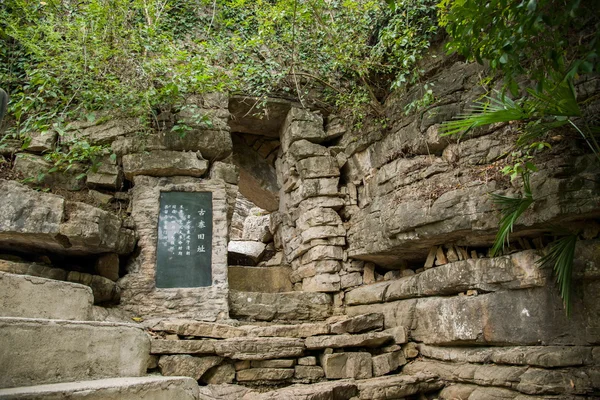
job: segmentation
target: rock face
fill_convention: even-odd
[[[133,231],[123,227],[122,221],[113,214],[83,203],[65,201],[62,197],[46,193],[37,192],[13,181],[0,180],[0,193],[4,206],[0,212],[0,240],[4,249],[8,250],[43,249],[60,253],[77,255],[110,252],[121,254],[128,254],[133,250],[135,243],[135,235]]]
[[[230,316],[240,318],[251,318],[264,321],[281,320],[293,320],[314,321],[323,320],[330,316],[332,311],[332,300],[329,295],[321,293],[307,293],[297,292],[275,293],[237,292],[231,291],[229,296],[230,306]]]
[[[165,177],[174,176],[193,176],[198,177],[203,176],[208,169],[209,163],[196,153],[190,152],[160,151],[153,151],[146,153],[138,153],[125,155],[123,158],[123,165],[125,177],[129,180],[138,175],[161,176]]]

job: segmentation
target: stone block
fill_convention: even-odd
[[[360,333],[372,330],[382,330],[384,323],[384,316],[380,313],[369,313],[371,314],[358,315],[336,323],[331,325],[331,333],[335,334],[354,333]]]
[[[295,370],[294,376],[296,379],[314,381],[321,379],[325,376],[323,368],[319,366],[308,366],[296,365]]]
[[[241,338],[220,340],[214,343],[216,354],[225,357],[237,360],[260,360],[277,359],[285,357],[297,357],[302,355],[304,351],[304,342],[302,339],[282,338],[264,338]]]
[[[249,265],[254,265],[258,263],[261,259],[264,254],[266,246],[264,243],[256,241],[243,240],[241,241],[230,241],[228,245],[228,252],[230,257],[235,257],[241,260],[247,260],[248,263],[254,263]]]
[[[0,315],[7,317],[40,318],[45,318],[67,320],[90,320],[93,300],[91,288],[82,285],[23,275],[17,275],[0,272]]]
[[[164,332],[189,337],[189,336],[222,339],[241,337],[247,335],[245,330],[231,325],[216,323],[187,319],[163,319],[159,320],[152,320],[144,321],[144,326],[153,331],[160,332]]]
[[[349,334],[316,336],[306,338],[305,344],[307,349],[343,348],[348,347],[379,347],[386,343],[393,341],[394,337],[388,333],[382,332],[371,332],[367,333],[351,335]]]
[[[0,363],[4,371],[0,376],[0,387],[8,387],[29,386],[50,383],[128,376],[134,377],[146,374],[150,348],[148,336],[143,330],[130,324],[17,318],[0,317],[0,346],[3,350],[0,354]]]
[[[310,293],[296,292],[274,293],[241,292],[235,291],[230,291],[229,298],[230,314],[232,318],[250,318],[262,321],[282,320],[299,321],[321,321],[331,316],[332,310],[332,300],[330,295],[325,293]]]
[[[397,351],[379,355],[372,358],[373,366],[373,376],[377,377],[380,376],[385,375],[396,370],[407,362],[404,356],[402,351]]]
[[[288,153],[296,160],[300,160],[311,157],[320,156],[325,156],[329,154],[327,148],[318,144],[313,143],[307,140],[302,139],[294,142],[290,145],[288,149]]]
[[[239,184],[239,168],[235,165],[222,162],[216,160],[212,165],[210,171],[210,179],[218,179],[222,180],[227,183],[235,185]]]
[[[248,336],[271,337],[282,337],[305,338],[311,336],[320,335],[329,333],[329,327],[327,323],[321,322],[316,322],[314,323],[293,324],[287,325],[250,326],[246,328]]]
[[[225,363],[214,367],[209,370],[202,376],[201,381],[209,385],[214,385],[231,384],[235,379],[236,374],[236,370],[232,364],[228,363]]]
[[[126,178],[131,181],[135,175],[144,175],[158,177],[187,176],[198,177],[203,176],[208,169],[210,163],[206,160],[201,158],[197,153],[191,152],[165,151],[156,150],[151,152],[128,154],[123,156],[122,160],[124,173]]]
[[[300,187],[300,198],[305,199],[312,197],[325,196],[340,196],[338,189],[339,182],[339,178],[327,178],[305,179],[301,182]]]
[[[238,382],[271,381],[282,381],[290,379],[294,376],[294,369],[270,368],[250,368],[252,369],[241,370],[236,373],[236,378]]]
[[[332,292],[336,292],[340,290],[340,276],[337,274],[319,274],[312,277],[307,278],[303,279],[302,284],[303,291],[308,292],[321,292],[325,293]]]
[[[269,214],[265,215],[250,215],[244,220],[242,236],[241,240],[256,241],[266,243],[272,240],[272,235],[270,229],[270,215]]]
[[[346,289],[362,285],[363,283],[363,278],[361,273],[359,272],[353,272],[348,274],[340,276],[341,280],[340,282],[341,288],[342,289]]]
[[[269,360],[259,360],[251,361],[251,367],[254,368],[293,368],[296,363],[296,359],[273,359]]]
[[[292,283],[290,279],[291,269],[287,267],[252,267],[228,266],[228,280],[230,289],[243,292],[260,292],[269,293],[288,292],[292,291]]]
[[[340,174],[339,167],[335,158],[328,156],[320,156],[318,157],[311,157],[301,160],[296,163],[296,167],[301,178],[304,179],[319,178],[338,177]]]
[[[46,185],[55,188],[59,188],[70,191],[77,191],[82,190],[85,186],[85,179],[80,177],[85,173],[85,168],[80,163],[74,163],[69,171],[59,171],[48,173],[53,166],[51,162],[47,161],[41,156],[30,154],[20,153],[16,155],[13,170],[26,178],[30,178],[34,183]]]
[[[327,246],[319,245],[309,249],[306,253],[302,255],[301,260],[303,264],[306,264],[314,261],[331,260],[343,260],[343,249],[338,246]]]
[[[163,376],[185,376],[190,377],[197,381],[210,369],[221,363],[222,359],[221,357],[213,356],[199,357],[188,355],[164,355],[160,357],[159,364],[160,371]]]
[[[232,153],[233,145],[231,135],[227,127],[223,125],[222,129],[217,129],[195,128],[189,131],[183,136],[173,132],[169,132],[160,138],[163,146],[169,150],[182,151],[191,151],[195,152],[199,151],[205,159],[214,161],[217,160],[222,160],[226,158]]]
[[[299,216],[296,222],[296,226],[303,231],[313,227],[326,226],[328,225],[333,226],[339,226],[343,224],[340,216],[337,212],[330,208],[317,207],[313,209],[308,210],[300,215]]]
[[[58,399],[62,398],[88,400],[161,400],[165,399],[198,400],[198,383],[191,378],[179,377],[146,376],[144,377],[120,377],[105,379],[22,387],[9,389],[0,389],[0,398],[18,400],[41,399]]]
[[[152,339],[150,351],[151,354],[215,354],[215,340],[172,340]]]
[[[429,374],[420,374],[416,376],[408,376],[404,375],[394,375],[375,378],[357,382],[360,400],[391,400],[405,398],[416,394],[436,391],[444,387],[445,383],[433,375]]]
[[[38,132],[32,132],[27,135],[29,142],[26,149],[27,151],[37,153],[42,153],[52,151],[56,142],[58,136],[57,132],[53,130]]]
[[[317,364],[316,357],[312,356],[305,356],[307,357],[302,357],[298,359],[298,365],[301,366],[316,366]]]
[[[343,379],[347,378],[360,379],[372,378],[372,359],[371,354],[364,352],[355,352],[351,353],[342,353],[326,354],[321,357],[321,364],[324,370],[327,379]]]

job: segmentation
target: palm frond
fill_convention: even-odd
[[[550,131],[561,127],[569,124],[569,119],[562,119],[560,120],[553,120],[547,121],[537,120],[529,122],[523,129],[517,140],[516,145],[520,147],[525,146],[531,143],[540,139]]]
[[[527,110],[520,104],[504,96],[497,98],[486,96],[487,101],[482,101],[475,103],[469,113],[458,115],[455,120],[445,122],[441,127],[441,136],[447,136],[456,134],[465,133],[474,128],[491,124],[525,119],[528,117]]]
[[[563,302],[567,315],[569,315],[571,310],[571,287],[573,262],[577,238],[577,234],[571,234],[562,237],[549,244],[548,253],[537,262],[542,266],[552,266]]]
[[[492,200],[500,209],[502,217],[500,221],[499,228],[491,252],[492,257],[498,255],[510,241],[510,235],[513,231],[515,223],[518,219],[534,202],[530,186],[528,173],[523,176],[524,196],[514,198],[496,194],[492,194]]]
[[[576,93],[571,79],[556,78],[549,81],[551,84],[550,88],[541,91],[530,89],[526,89],[530,96],[527,102],[528,106],[531,110],[530,112],[535,114],[539,117],[547,116],[558,117],[578,117],[582,115],[579,105],[576,98]]]

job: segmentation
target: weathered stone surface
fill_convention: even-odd
[[[313,227],[328,226],[337,226],[342,225],[342,221],[340,215],[335,211],[329,208],[318,207],[306,211],[299,216],[296,222],[297,227],[303,231]]]
[[[548,279],[548,273],[536,264],[540,256],[533,250],[529,250],[502,257],[464,260],[432,268],[418,274],[392,281],[379,283],[354,289],[347,294],[347,302],[351,305],[403,299],[415,297],[456,294],[471,289],[479,289],[487,292],[508,289],[519,289],[533,287],[544,286]]]
[[[225,363],[210,369],[202,376],[201,381],[207,384],[212,385],[231,384],[235,379],[236,371],[233,365],[229,363]]]
[[[281,133],[282,131],[281,139],[283,151],[287,152],[289,147],[293,142],[304,139],[314,143],[319,143],[328,139],[323,128],[323,123],[322,116],[300,108],[292,107],[287,115]]]
[[[263,242],[243,240],[241,241],[230,241],[228,245],[228,252],[230,255],[230,257],[235,257],[240,258],[254,264],[254,265],[260,261],[264,253],[266,246]]]
[[[297,160],[301,160],[306,158],[318,156],[324,156],[329,155],[327,148],[323,146],[310,142],[306,140],[299,140],[292,143],[289,148],[288,152],[293,158]]]
[[[312,321],[319,321],[328,318],[332,312],[332,300],[329,294],[323,293],[304,293],[300,292],[270,293],[244,292],[230,291],[229,296],[230,315],[234,318],[251,318],[263,321],[280,320],[303,321],[307,320]]]
[[[308,349],[341,348],[348,347],[378,347],[393,340],[393,336],[388,333],[380,332],[371,332],[367,333],[352,335],[348,334],[336,335],[328,335],[309,337],[306,340],[305,344]]]
[[[302,355],[304,351],[304,341],[300,339],[284,338],[238,338],[234,339],[229,339],[218,341],[214,343],[216,354],[233,359],[240,360],[259,360],[276,359],[284,357],[296,357]]]
[[[319,274],[314,276],[303,279],[302,284],[303,291],[308,292],[336,292],[340,290],[340,276],[337,274]]]
[[[316,366],[317,364],[316,357],[312,356],[308,356],[306,357],[302,357],[298,359],[298,365],[303,366]]]
[[[505,347],[476,348],[450,347],[441,347],[419,344],[418,348],[423,356],[444,361],[460,362],[483,363],[492,362],[498,364],[527,365],[549,368],[590,365],[593,364],[592,347],[584,346],[527,346]]]
[[[188,176],[199,177],[203,176],[208,169],[209,163],[207,160],[201,158],[197,153],[191,152],[163,151],[156,150],[151,152],[130,154],[124,155],[122,160],[124,173],[126,178],[131,181],[135,175],[143,175],[159,177],[182,176]]]
[[[37,153],[41,153],[49,151],[53,149],[57,139],[58,133],[53,130],[48,131],[38,132],[32,132],[27,135],[29,139],[29,143],[27,146],[26,150],[32,152]]]
[[[393,371],[394,371],[407,362],[404,356],[402,351],[393,352],[387,353],[372,357],[373,367],[373,376],[377,377],[380,376],[385,375]]]
[[[131,230],[122,228],[122,222],[116,215],[83,203],[65,202],[63,198],[52,194],[34,191],[16,182],[0,180],[0,198],[4,206],[0,214],[0,242],[5,249],[41,249],[73,254],[95,254],[107,252],[126,254],[133,250],[135,243],[135,236]]]
[[[314,381],[321,379],[325,376],[323,368],[319,366],[305,366],[299,365],[295,367],[295,371],[294,376],[296,379]]]
[[[419,299],[415,311],[416,320],[411,335],[413,339],[429,344],[497,344],[534,345],[541,343],[548,345],[581,345],[594,344],[598,342],[600,326],[597,319],[599,303],[590,295],[600,288],[600,282],[592,281],[583,284],[583,298],[574,298],[573,313],[569,319],[565,315],[561,301],[553,287],[525,289],[516,291],[498,292],[468,297],[464,296],[447,298],[435,297]]]
[[[215,354],[215,340],[174,340],[152,339],[150,351],[151,354]]]
[[[268,214],[266,215],[249,215],[244,221],[243,227],[242,240],[256,241],[266,243],[272,239],[272,235],[270,231],[270,215]]]
[[[16,400],[39,399],[64,399],[109,400],[161,400],[165,399],[198,400],[198,383],[191,378],[177,377],[147,376],[149,377],[121,377],[75,382],[52,384],[6,389],[0,389],[0,398]]]
[[[371,330],[379,330],[383,328],[384,320],[383,314],[379,313],[370,313],[349,318],[331,325],[331,333],[335,334],[352,333],[360,333]]]
[[[344,381],[325,382],[308,385],[303,384],[293,385],[280,389],[260,394],[256,393],[248,393],[240,399],[244,400],[278,400],[282,399],[297,400],[345,400],[353,398],[358,394],[356,383],[352,381],[342,380]]]
[[[336,177],[340,175],[339,167],[335,158],[328,156],[320,156],[316,157],[311,157],[300,160],[296,164],[299,174],[302,179],[321,178]]]
[[[144,326],[154,331],[163,332],[185,336],[204,337],[208,338],[223,339],[241,337],[246,335],[246,331],[240,328],[224,324],[207,322],[189,319],[163,319],[161,320],[154,320],[144,321]]]
[[[68,320],[90,320],[93,300],[91,288],[81,285],[30,276],[17,275],[0,272],[0,315],[6,317],[45,318]]]
[[[88,172],[86,183],[89,188],[102,188],[116,190],[120,189],[122,184],[123,176],[122,172],[115,162],[108,157],[104,157],[100,162],[100,164],[97,170]]]
[[[233,132],[240,132],[279,138],[281,127],[291,107],[299,104],[287,100],[275,98],[267,98],[265,103],[262,98],[238,95],[232,95],[229,101],[229,110],[232,117],[229,123]]]
[[[291,268],[287,267],[252,267],[228,266],[228,280],[230,289],[243,292],[262,292],[267,293],[288,292],[292,291],[292,283],[290,279]]]
[[[328,260],[314,261],[304,264],[296,260],[292,262],[293,271],[290,276],[290,278],[294,283],[302,281],[302,279],[312,277],[319,274],[338,273],[341,269],[341,262],[338,260]],[[340,278],[340,285],[341,283],[341,276]]]
[[[316,322],[317,323],[309,323],[289,325],[252,326],[244,327],[247,331],[248,336],[271,337],[282,337],[305,338],[311,336],[327,334],[329,333],[329,324]]]
[[[358,397],[362,400],[392,400],[402,398],[420,393],[425,393],[435,391],[442,388],[445,385],[433,375],[419,374],[414,376],[398,375],[389,376],[370,379],[356,382],[360,393]]]
[[[146,373],[149,354],[149,340],[147,334],[141,329],[130,324],[91,322],[0,317],[0,346],[3,350],[0,354],[0,363],[4,372],[0,375],[0,387],[8,387],[27,386],[48,383],[127,376],[140,376]],[[93,348],[93,353],[87,350]]]
[[[296,363],[296,359],[273,359],[269,360],[259,360],[251,361],[251,367],[254,368],[293,368]]]
[[[170,132],[161,137],[162,143],[168,150],[200,152],[203,158],[210,160],[222,160],[231,154],[233,146],[230,131],[224,127],[221,129],[202,129],[200,128],[189,131],[183,137],[176,133]]]
[[[517,391],[495,387],[484,387],[466,384],[453,384],[444,388],[439,394],[440,399],[445,400],[454,400],[458,398],[474,400],[499,399],[504,400],[562,400],[581,400],[582,396],[562,395],[555,395],[533,396],[526,395]]]
[[[352,353],[342,353],[326,354],[321,357],[321,364],[324,370],[327,379],[342,379],[346,378],[363,379],[372,378],[372,359],[371,354],[364,352],[354,352]]]
[[[353,272],[345,275],[341,275],[340,278],[340,283],[341,289],[347,289],[352,287],[359,286],[363,284],[363,278],[361,273],[357,272]]]
[[[199,380],[201,376],[211,368],[219,364],[224,359],[215,356],[199,357],[188,355],[164,355],[160,357],[159,363],[159,367],[162,375],[167,376],[186,376]]]
[[[96,261],[94,268],[97,274],[111,280],[116,282],[119,278],[119,256],[115,253],[111,253],[104,255],[100,256]]]
[[[294,376],[294,369],[270,368],[253,368],[249,369],[243,370],[237,372],[236,375],[237,381],[241,382],[258,381],[281,381],[289,379]]]
[[[415,318],[415,312],[417,301],[416,299],[409,299],[400,301],[378,304],[374,304],[355,306],[346,308],[346,312],[348,316],[354,316],[372,312],[382,313],[384,316],[384,329],[392,328],[400,326],[407,327],[411,327]]]
[[[235,165],[226,163],[218,161],[212,163],[210,171],[210,179],[218,179],[222,180],[227,183],[235,185],[239,184],[239,168]]]
[[[544,394],[577,394],[584,395],[592,393],[597,386],[597,382],[600,377],[600,371],[596,368],[584,368],[564,370],[557,369],[553,370],[547,370],[530,367],[503,366],[468,364],[448,363],[436,361],[417,361],[405,366],[403,370],[406,374],[427,373],[432,373],[447,381],[476,384],[483,386],[496,386],[509,388],[527,394],[535,395]]]

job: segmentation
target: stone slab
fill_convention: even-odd
[[[311,336],[329,334],[329,324],[322,322],[317,322],[315,323],[305,323],[301,324],[279,325],[257,326],[245,326],[244,329],[248,331],[248,336],[271,337],[282,337],[305,338]]]
[[[294,292],[272,293],[248,292],[232,291],[229,292],[229,297],[230,317],[240,319],[252,319],[262,321],[282,320],[295,321],[321,321],[331,316],[332,310],[332,299],[330,295],[325,293],[312,293]]]
[[[78,399],[93,400],[164,400],[168,399],[187,400],[196,400],[198,396],[198,383],[191,378],[177,377],[147,376],[149,377],[123,377],[64,383],[40,385],[5,389],[0,389],[0,398],[6,400],[28,400],[32,399],[49,400]]]
[[[162,320],[154,320],[144,321],[143,325],[153,331],[162,332],[184,336],[204,337],[208,338],[221,339],[240,337],[246,335],[246,330],[226,324],[215,323],[189,319],[164,319]]]
[[[151,342],[151,346],[150,350],[151,354],[215,354],[215,340],[174,340],[152,339]]]
[[[398,375],[394,375],[363,380],[356,383],[360,392],[359,397],[362,400],[393,400],[409,396],[420,393],[425,393],[438,390],[444,386],[443,382],[433,375],[427,374],[418,374],[414,376]]]
[[[389,333],[383,332],[369,332],[369,333],[350,335],[352,334],[330,335],[308,337],[305,342],[307,349],[341,348],[350,347],[378,347],[386,343],[394,340],[394,336]]]
[[[239,371],[236,373],[236,377],[237,381],[241,382],[264,381],[281,381],[289,379],[294,376],[294,369],[280,368],[252,368]]]
[[[326,354],[321,357],[321,364],[324,370],[327,379],[342,379],[346,378],[363,379],[372,378],[372,358],[370,353],[362,352],[353,352],[351,353],[342,353]]]
[[[161,151],[158,150],[145,153],[137,153],[124,155],[122,161],[124,174],[127,179],[131,181],[135,175],[143,175],[159,177],[180,176],[187,176],[200,177],[205,174],[209,166],[209,161],[200,158],[195,152]]]
[[[71,320],[90,320],[93,301],[92,291],[88,286],[23,275],[18,275],[0,272],[0,315],[6,317],[41,318]]]
[[[26,386],[69,381],[129,376],[141,376],[145,374],[149,356],[150,342],[147,334],[140,328],[131,324],[92,322],[80,322],[60,320],[14,318],[0,317],[0,364],[4,371],[0,376],[0,387],[9,387]]]
[[[254,267],[228,266],[228,280],[230,289],[245,292],[259,292],[268,293],[289,292],[293,289],[291,279],[290,281],[291,268],[287,267]]]
[[[301,356],[304,351],[304,340],[300,339],[284,338],[236,338],[234,339],[228,339],[215,342],[215,351],[218,355],[238,360],[263,360],[284,358]]]

